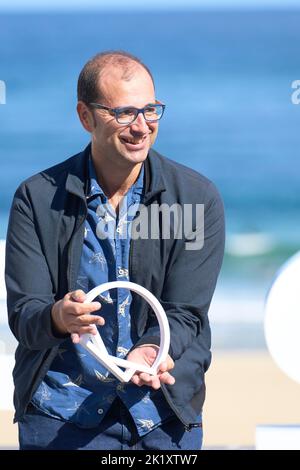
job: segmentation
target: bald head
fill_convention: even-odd
[[[154,88],[154,83],[152,75],[150,71],[146,65],[142,63],[140,59],[124,51],[109,51],[98,54],[86,63],[79,76],[77,89],[78,101],[82,101],[87,104],[92,102],[99,101],[105,97],[105,84],[108,80],[112,82],[116,80],[130,81],[137,72],[142,70],[151,80]]]

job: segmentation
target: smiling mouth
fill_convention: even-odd
[[[144,137],[137,139],[131,137],[125,138],[126,137],[121,137],[121,141],[122,141],[127,144],[134,145],[138,145],[136,146],[143,144],[146,139],[147,136],[144,136]]]

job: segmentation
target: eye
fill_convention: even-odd
[[[136,108],[123,108],[118,111],[118,116],[121,117],[129,117],[134,116],[136,112],[135,109]]]
[[[156,107],[146,107],[145,110],[146,113],[156,113]]]
[[[146,107],[145,108],[144,113],[146,118],[151,119],[158,117],[161,113],[160,112],[159,107],[153,105],[152,107],[151,105]]]
[[[148,106],[146,107],[145,108],[145,112],[156,112],[156,106]]]

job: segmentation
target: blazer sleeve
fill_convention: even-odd
[[[9,325],[18,342],[30,350],[39,350],[48,349],[59,344],[63,339],[55,336],[52,327],[51,310],[55,301],[50,273],[42,250],[37,228],[34,219],[29,195],[24,182],[15,193],[10,213],[6,245],[5,278],[7,293],[7,305]]]
[[[204,242],[202,248],[197,250],[187,250],[185,243],[175,241],[175,248],[167,272],[160,301],[166,312],[169,321],[171,336],[171,340],[169,353],[174,360],[179,359],[182,355],[192,344],[195,338],[202,343],[204,350],[210,350],[210,331],[208,317],[208,311],[212,298],[223,259],[225,235],[224,212],[223,204],[219,194],[214,185],[210,183],[207,189],[204,210]],[[152,325],[150,321],[149,327],[137,344],[159,344],[159,329],[156,323]]]

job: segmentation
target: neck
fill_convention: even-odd
[[[115,163],[112,163],[106,160],[105,162],[94,153],[92,148],[92,158],[97,178],[99,184],[102,188],[107,197],[110,199],[117,196],[122,196],[126,194],[130,187],[134,184],[137,179],[140,172],[142,166],[142,162],[129,166],[120,168],[115,165]]]

